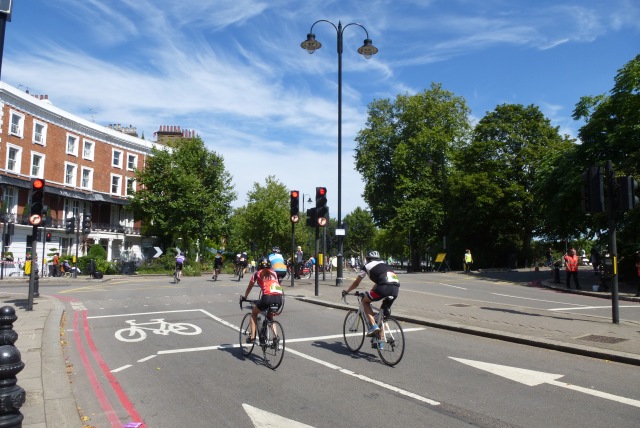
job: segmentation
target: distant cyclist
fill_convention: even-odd
[[[184,262],[186,261],[186,256],[185,258],[184,253],[180,252],[176,257],[176,263],[175,267],[176,273],[176,278],[179,283],[180,281]]]
[[[224,259],[223,258],[223,252],[222,250],[218,250],[218,251],[214,258],[214,270],[213,274],[212,279],[217,280],[217,277],[221,270],[223,263]]]
[[[393,300],[384,303],[381,311],[387,312],[397,297],[399,292],[400,283],[396,274],[391,267],[381,260],[378,251],[369,251],[366,256],[366,264],[362,266],[360,271],[348,290],[342,292],[343,296],[358,287],[362,279],[368,275],[371,280],[375,283],[374,287],[369,291],[364,293],[365,297],[362,300],[363,308],[368,317],[370,328],[367,333],[367,336],[374,336],[380,331],[380,327],[376,324],[371,306],[371,302],[383,300],[386,297],[393,296]]]
[[[239,265],[241,266],[241,278],[243,278],[248,266],[248,262],[249,262],[247,253],[246,251],[241,253],[239,261]]]
[[[270,263],[268,259],[263,257],[257,262],[257,271],[251,277],[244,295],[244,299],[247,299],[256,282],[261,288],[261,298],[253,308],[251,316],[251,336],[247,338],[247,343],[254,342],[256,335],[256,326],[257,316],[260,311],[268,309],[272,305],[276,305],[281,306],[283,293],[278,277],[275,271],[271,269]]]
[[[287,274],[287,266],[282,255],[280,254],[280,250],[278,246],[274,246],[272,249],[272,253],[268,255],[268,259],[270,263],[271,267],[276,273],[278,277],[278,281],[281,283],[283,278],[285,278]]]

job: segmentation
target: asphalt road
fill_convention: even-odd
[[[87,426],[109,427],[142,420],[150,427],[243,427],[276,426],[351,427],[380,425],[409,427],[504,426],[543,427],[605,426],[634,427],[640,423],[640,374],[636,367],[404,323],[407,344],[404,359],[395,367],[386,367],[366,341],[362,351],[353,355],[344,345],[342,335],[343,311],[288,299],[281,320],[287,340],[284,361],[275,372],[264,366],[258,353],[244,358],[237,347],[237,328],[244,313],[238,306],[238,296],[247,287],[225,275],[216,283],[204,278],[185,278],[178,286],[171,284],[169,277],[133,277],[101,283],[81,283],[41,288],[41,293],[54,294],[66,303],[68,313],[64,327],[65,349],[73,390]],[[507,278],[479,278],[448,274],[428,291],[433,295],[462,297],[475,301],[515,302],[548,309],[559,304],[569,308],[580,296],[565,300],[559,293],[551,299],[539,289],[511,283]],[[145,324],[147,338],[133,342],[120,339],[115,333],[136,324]],[[403,276],[402,298],[425,292],[424,282]],[[189,334],[178,334],[153,319],[172,324],[180,322]],[[580,309],[594,316],[608,316],[597,309]],[[621,310],[621,317],[637,318],[637,312]],[[527,384],[521,382],[523,375],[517,368],[538,371],[526,373]]]

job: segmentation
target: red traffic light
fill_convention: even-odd
[[[317,190],[317,194],[320,196],[325,196],[326,194],[326,188],[324,187],[318,187]]]
[[[295,190],[291,191],[291,197],[294,198],[298,198],[299,196],[299,192]]]
[[[33,179],[32,184],[32,188],[35,189],[43,189],[45,185],[45,184],[44,180],[40,179]]]

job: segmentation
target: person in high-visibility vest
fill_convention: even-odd
[[[571,277],[573,277],[576,285],[576,289],[581,289],[578,278],[578,271],[579,259],[576,253],[575,248],[571,248],[568,253],[564,255],[564,259],[566,266],[566,285],[567,289],[570,289],[570,283]]]
[[[465,272],[465,273],[470,274],[471,272],[471,268],[473,263],[473,259],[471,253],[469,249],[467,249],[464,256]]]

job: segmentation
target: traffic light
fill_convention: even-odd
[[[306,225],[310,227],[316,227],[317,223],[316,208],[314,207],[315,208],[310,208],[306,210],[307,217],[306,220]]]
[[[290,193],[290,219],[292,223],[297,223],[299,220],[299,191],[293,189]]]
[[[73,233],[75,230],[76,218],[73,216],[65,219],[65,232],[68,233]]]
[[[51,242],[51,233],[47,232],[46,235],[45,239],[46,241],[47,242]]]
[[[91,217],[91,213],[86,213],[83,215],[82,232],[84,234],[89,234],[91,231],[91,226],[92,222]]]
[[[620,177],[617,179],[618,189],[618,210],[623,211],[630,210],[636,208],[639,204],[639,198],[635,195],[638,191],[638,182],[631,176],[624,177]]]
[[[316,221],[318,226],[323,227],[327,225],[328,219],[328,211],[326,193],[327,192],[326,187],[316,187]]]
[[[582,208],[584,212],[589,213],[605,212],[604,195],[604,175],[601,167],[589,167],[582,175],[583,184],[582,189]]]
[[[31,180],[32,187],[32,192],[30,209],[29,216],[29,222],[31,225],[38,226],[42,223],[43,217],[43,206],[44,195],[45,181],[39,178],[35,178]]]

